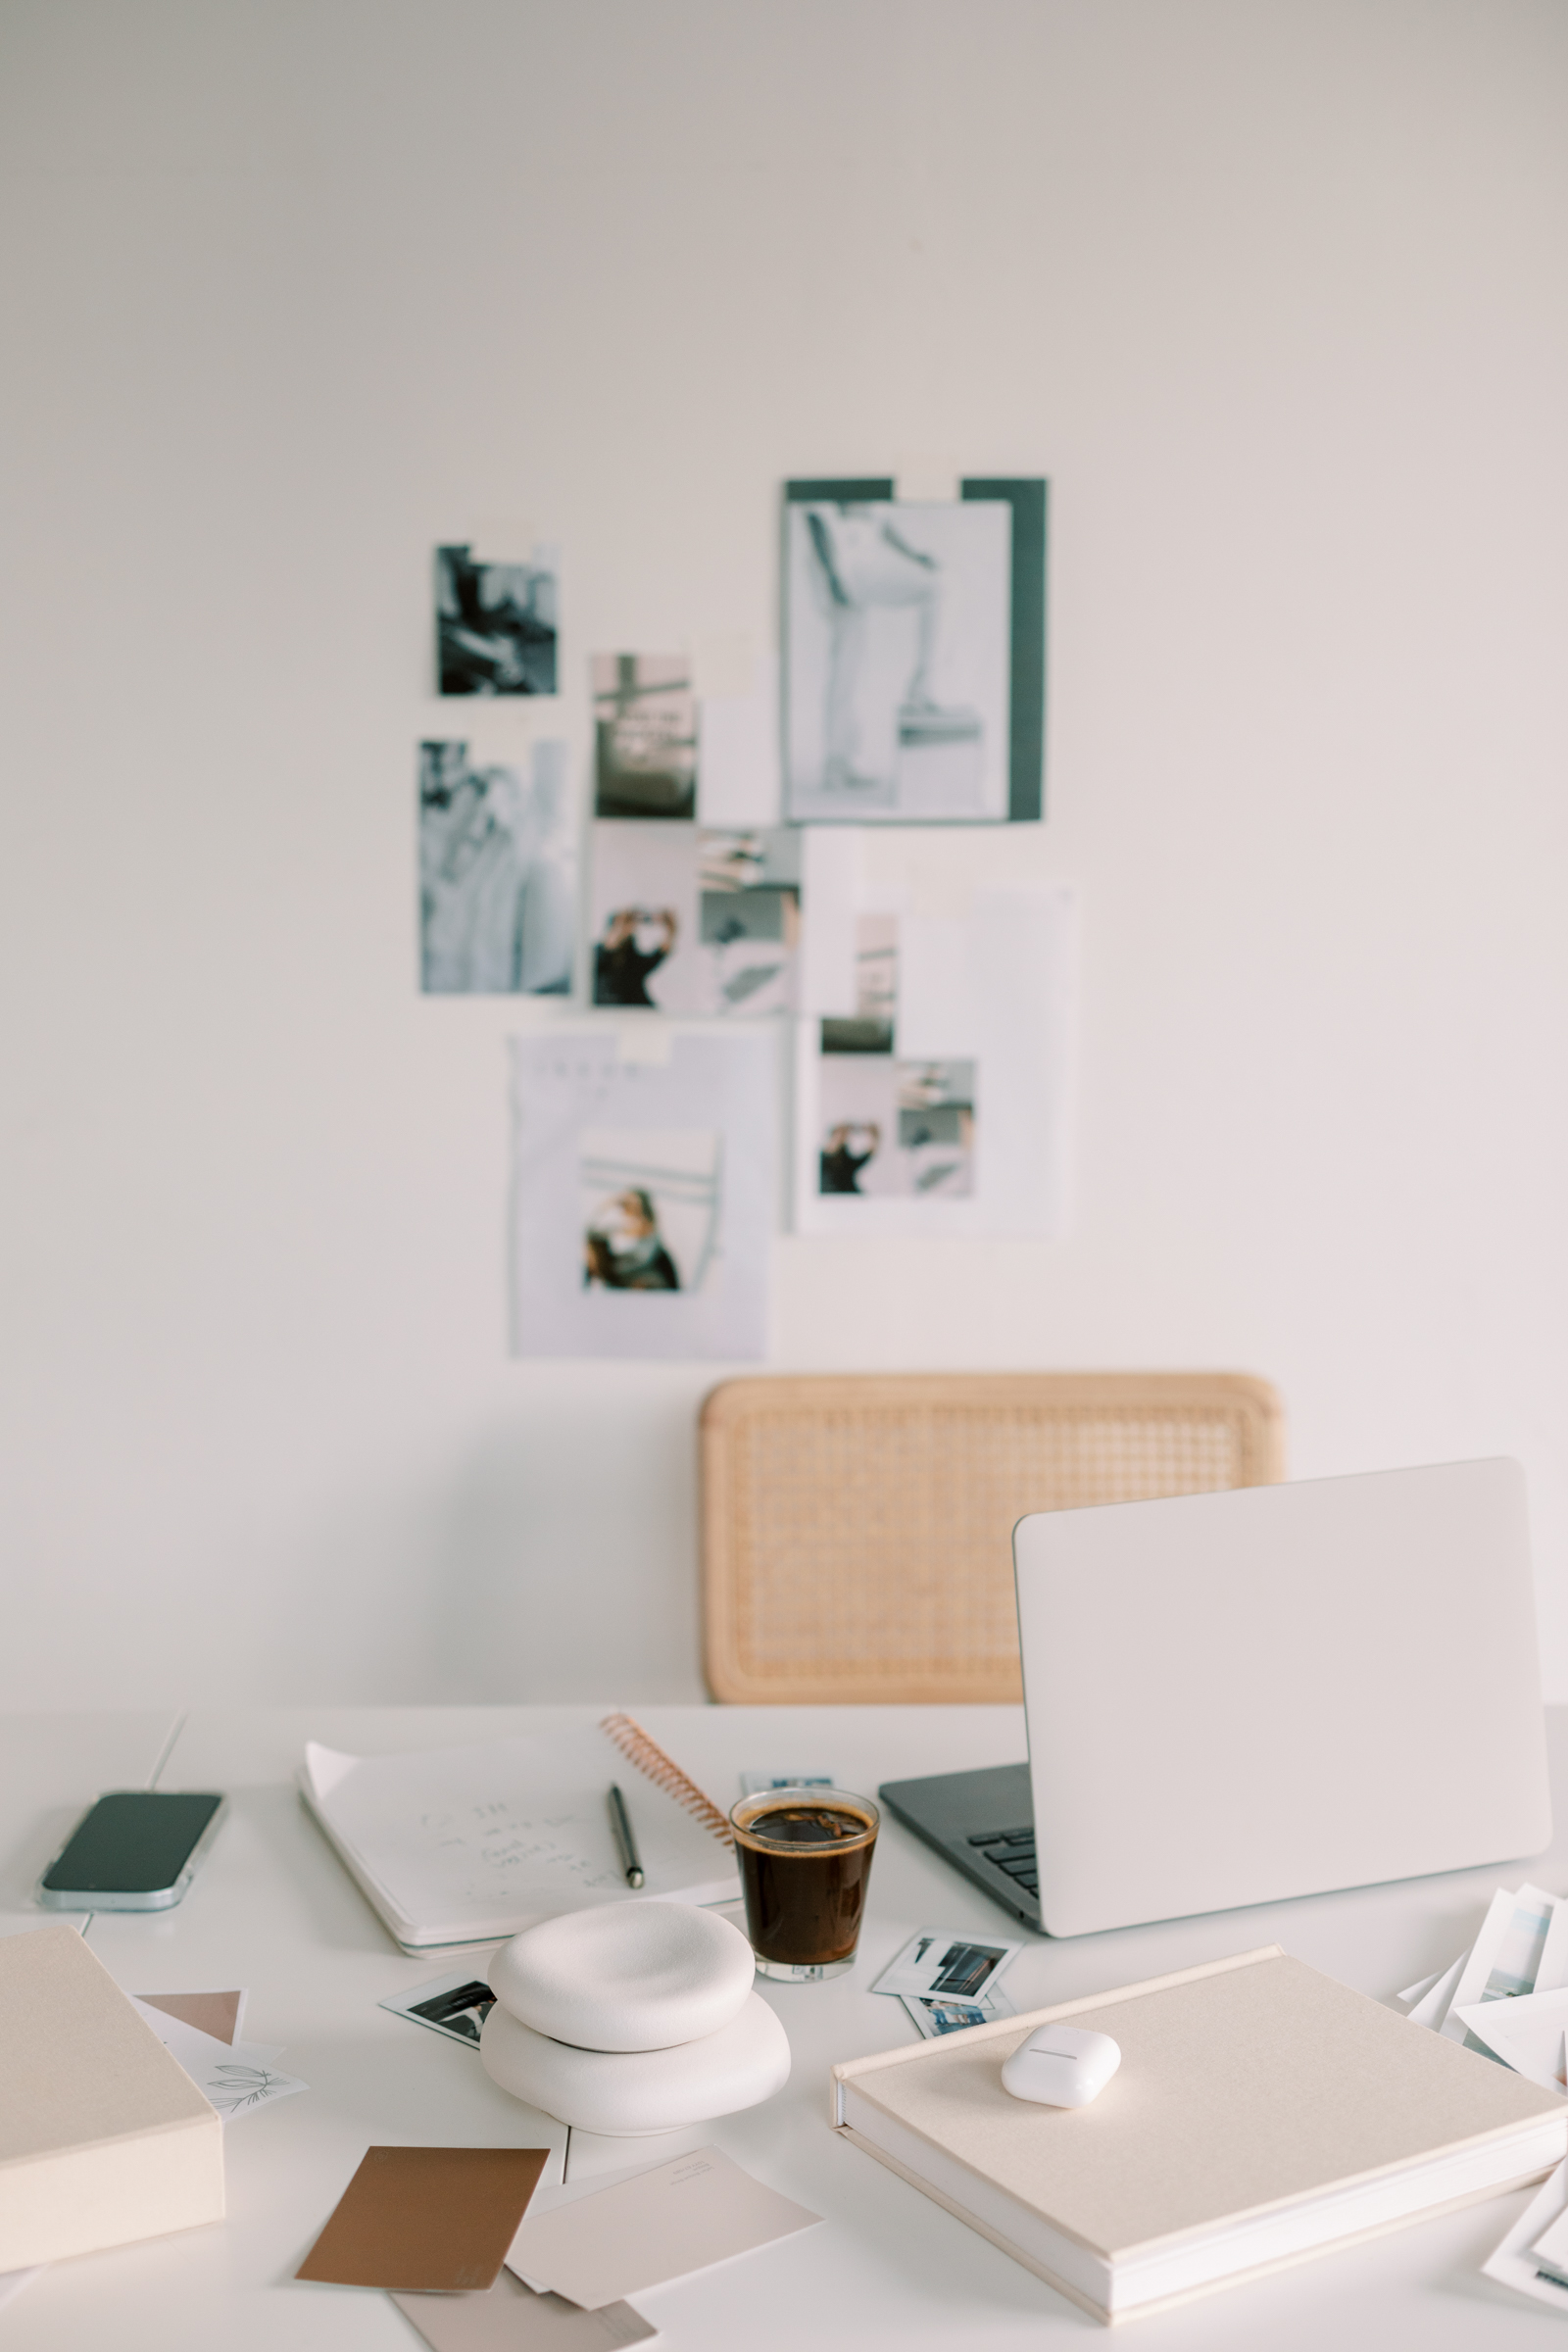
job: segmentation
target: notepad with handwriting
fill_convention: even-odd
[[[629,1716],[614,1713],[592,1725],[540,1737],[363,1758],[308,1742],[301,1783],[306,1801],[401,1947],[411,1953],[506,1937],[548,1916],[600,1903],[655,1897],[710,1904],[738,1899],[740,1887],[727,1823],[718,1808]],[[613,1840],[605,1797],[612,1782],[622,1787],[646,1878],[639,1896],[628,1887]]]

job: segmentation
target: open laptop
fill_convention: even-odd
[[[1071,1936],[1477,1865],[1544,1850],[1551,1826],[1524,1478],[1517,1462],[1493,1459],[1027,1516],[1013,1533],[1029,1762],[883,1786],[887,1809],[1019,1920],[1046,1935]]]

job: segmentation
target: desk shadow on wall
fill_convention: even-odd
[[[619,1367],[597,1366],[583,1392],[528,1401],[510,1428],[493,1431],[477,1443],[435,1506],[434,1551],[419,1700],[474,1703],[695,1702],[705,1699],[699,1661],[695,1415],[711,1368],[673,1367],[650,1398],[647,1367],[636,1367],[636,1387]]]

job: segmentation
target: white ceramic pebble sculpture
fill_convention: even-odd
[[[688,2043],[643,2052],[609,2052],[572,2047],[539,2034],[511,2016],[498,1999],[485,2018],[480,2044],[481,2061],[499,2086],[571,2127],[611,2136],[639,2136],[668,2132],[755,2106],[784,2086],[790,2075],[790,2048],[785,2031],[765,2001],[754,1991],[739,2014],[713,2034]]]
[[[569,1912],[523,1932],[500,1949],[491,1963],[488,1982],[498,2000],[518,2021],[557,2040],[597,2051],[647,2051],[685,2043],[715,2032],[738,2014],[752,1991],[756,1965],[747,1938],[725,1919],[692,1905],[651,1899]]]
[[[575,2128],[616,2136],[650,2135],[733,2113],[768,2098],[788,2081],[791,2054],[783,2027],[753,1986],[754,1961],[748,1941],[725,1920],[693,1906],[650,1900],[569,1914],[525,1932],[497,1953],[489,1973],[496,2000],[481,2031],[480,2055],[486,2070],[501,2087]]]

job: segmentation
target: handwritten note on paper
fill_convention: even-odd
[[[624,1883],[624,1872],[583,1848],[594,1840],[584,1835],[586,1824],[578,1810],[568,1808],[539,1817],[524,1816],[505,1798],[494,1797],[457,1808],[431,1808],[416,1815],[416,1826],[432,1855],[456,1861],[460,1876],[454,1880],[467,1899],[479,1901],[526,1877],[545,1874],[564,1882],[576,1892],[618,1891]]]
[[[483,1745],[358,1759],[310,1743],[306,1765],[313,1792],[333,1830],[404,1919],[463,1931],[625,1898],[628,1892],[610,1828],[605,1794],[612,1780],[626,1780],[625,1759],[598,1728],[592,1725],[542,1739],[498,1740]],[[633,1783],[626,1791],[650,1893],[716,1901],[732,1891],[733,1860],[721,1845],[661,1789]]]

